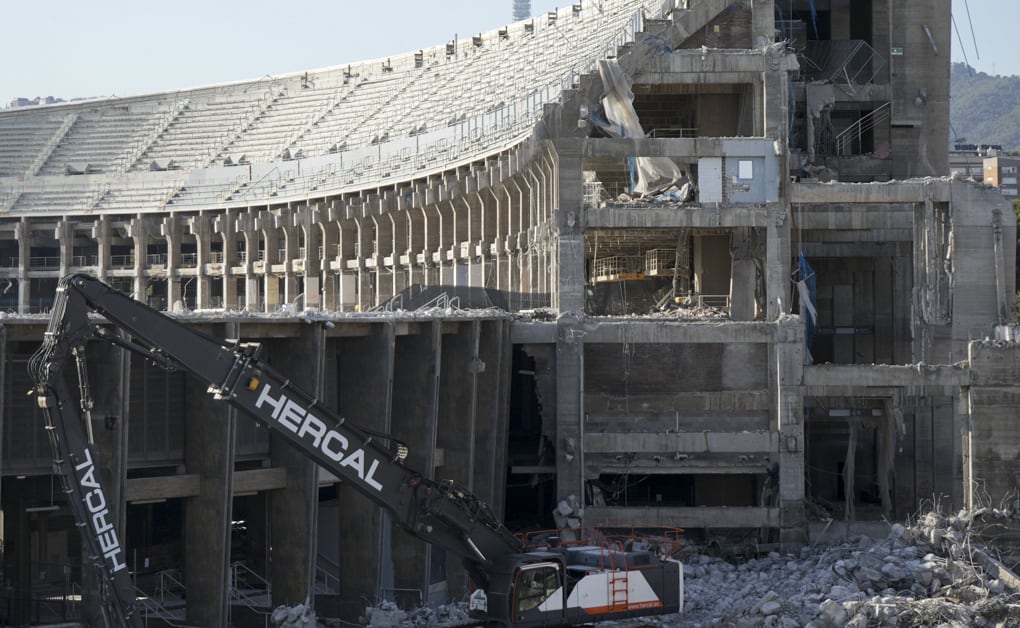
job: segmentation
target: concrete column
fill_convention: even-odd
[[[356,256],[357,266],[356,310],[365,310],[375,303],[374,267],[369,269],[366,264],[366,258],[374,258],[376,252],[374,226],[371,218],[356,217],[355,222],[357,229],[356,233],[357,243],[357,252]]]
[[[59,256],[60,276],[62,277],[68,274],[72,266],[72,262],[74,241],[74,232],[73,227],[67,219],[62,219],[57,222],[55,233],[59,248]]]
[[[301,258],[303,276],[303,297],[298,304],[307,308],[322,309],[322,296],[321,280],[323,273],[321,266],[322,259],[325,255],[325,249],[322,245],[322,230],[318,221],[320,213],[316,206],[309,206],[298,209],[298,229],[303,233],[305,250]],[[322,250],[320,256],[320,246]]]
[[[775,0],[752,0],[752,43],[756,48],[760,48],[764,45],[772,43],[775,39]]]
[[[572,446],[579,451],[581,445],[581,422],[583,418],[584,343],[581,322],[575,314],[561,314],[557,321],[557,334],[555,368],[556,396],[555,405],[556,452],[569,451]],[[575,455],[569,461],[565,455],[556,458],[556,502],[573,495],[584,501],[582,456]]]
[[[559,138],[556,143],[557,165],[545,186],[554,186],[553,192],[557,193],[554,216],[555,228],[558,233],[554,277],[550,289],[553,307],[561,312],[584,312],[586,289],[585,272],[584,219],[582,208],[583,190],[583,180],[581,168],[581,140],[577,138]]]
[[[111,233],[110,220],[104,217],[100,217],[93,223],[91,231],[91,236],[97,245],[97,265],[96,272],[98,278],[105,281],[110,267],[110,247]],[[134,298],[139,299],[138,294]]]
[[[374,307],[383,303],[394,296],[392,268],[392,259],[394,255],[393,246],[393,225],[390,219],[385,216],[373,214],[371,218],[376,241],[376,247],[374,256],[375,264],[375,300],[370,305]],[[386,265],[387,258],[391,259],[391,265]]]
[[[411,260],[409,259],[407,211],[388,211],[386,215],[390,223],[390,229],[392,236],[392,260],[391,271],[392,291],[393,295],[401,294],[408,286],[408,272]],[[408,265],[401,261],[403,257],[408,257]]]
[[[389,519],[372,501],[353,488],[340,483],[339,493],[340,569],[339,595],[342,613],[348,620],[363,612],[365,600],[373,601],[379,598],[383,587],[392,588],[394,572]],[[395,341],[393,325],[387,323],[373,324],[366,336],[338,338],[336,342],[336,387],[338,399],[337,407],[340,415],[362,427],[384,433],[389,433],[393,390]],[[357,361],[348,357],[358,355]]]
[[[766,236],[765,266],[766,320],[775,321],[781,313],[790,311],[791,303],[790,288],[791,257],[789,205],[782,205],[770,208]]]
[[[143,216],[139,215],[131,219],[129,226],[130,236],[133,240],[134,260],[134,290],[135,298],[154,306],[148,299],[148,279],[145,273],[146,264],[147,244],[149,233],[149,226]]]
[[[408,334],[395,337],[392,408],[392,433],[409,447],[407,467],[422,472],[426,477],[434,478],[435,474],[438,421],[438,400],[442,323],[436,320],[411,326]],[[432,574],[445,574],[445,568],[431,569],[431,559],[446,560],[441,552],[436,552],[431,545],[418,540],[396,526],[391,529],[393,555],[399,558],[393,580],[395,588],[419,590],[423,600],[443,604],[448,600],[445,577],[432,580]]]
[[[436,480],[451,480],[472,492],[476,492],[476,440],[479,418],[477,408],[478,392],[478,346],[480,329],[478,321],[446,322],[443,332],[439,395],[439,427],[437,439],[437,449],[442,452],[442,461],[437,463]],[[459,557],[448,553],[446,567],[450,597],[457,599],[468,591],[469,579],[463,568]]]
[[[195,305],[196,309],[206,309],[212,307],[211,300],[212,289],[211,283],[214,279],[207,274],[206,267],[210,262],[211,242],[213,235],[212,216],[208,214],[204,214],[190,218],[188,226],[189,231],[196,239],[196,253],[197,263],[196,268]]]
[[[26,218],[21,218],[14,230],[15,237],[19,244],[18,286],[18,314],[25,314],[30,313],[30,300],[31,296],[28,272],[31,249],[31,241],[30,224]]]
[[[757,241],[757,233],[754,228],[738,227],[731,232],[731,239],[730,248],[732,256],[730,291],[731,308],[730,315],[733,321],[748,321],[755,320],[757,312],[756,303],[756,294],[758,285],[757,258],[761,248]]]
[[[507,456],[507,442],[509,422],[509,400],[512,348],[510,341],[510,327],[508,321],[501,319],[479,321],[477,359],[472,368],[478,384],[477,403],[478,425],[476,430],[475,493],[488,503],[496,515],[502,519],[505,499]]]
[[[234,228],[235,218],[232,212],[228,211],[216,215],[212,222],[213,231],[219,234],[222,240],[223,249],[222,254],[221,274],[223,307],[227,310],[233,310],[238,308],[238,300],[237,277],[232,270],[238,266],[237,251],[237,233]]]
[[[324,310],[331,311],[339,309],[337,298],[337,287],[336,274],[332,269],[332,262],[337,261],[339,230],[335,221],[323,221],[318,224],[320,231],[319,236],[323,252],[318,266],[319,270],[321,297],[321,306]]]
[[[797,317],[777,321],[775,342],[769,347],[771,361],[774,366],[768,370],[774,404],[770,412],[770,423],[773,431],[778,433],[779,441],[778,464],[780,523],[780,542],[785,545],[797,546],[807,541],[807,527],[804,509],[805,488],[804,467],[803,345],[804,339],[802,321]]]
[[[107,342],[93,342],[88,345],[86,359],[89,382],[93,403],[91,428],[96,448],[100,454],[99,465],[105,492],[113,513],[112,519],[117,527],[119,538],[125,543],[125,511],[124,486],[128,463],[128,433],[127,416],[130,356],[127,351]],[[83,585],[88,599],[84,616],[98,622],[90,625],[102,625],[99,591],[99,583],[93,570],[87,568],[83,573]],[[83,564],[88,564],[89,558],[83,557]],[[73,527],[73,533],[79,533]]]
[[[279,217],[279,231],[282,236],[281,248],[285,251],[282,261],[278,258],[279,250],[272,251],[274,256],[271,263],[283,265],[283,293],[281,297],[281,304],[286,304],[301,308],[302,304],[299,296],[302,292],[299,287],[298,275],[294,268],[295,260],[300,259],[300,229],[294,225],[294,213],[287,211]]]
[[[282,301],[279,278],[271,273],[271,268],[277,261],[281,237],[272,216],[261,216],[260,220],[264,245],[264,271],[261,280],[263,287],[262,291],[264,311],[271,312],[278,311]]]
[[[167,243],[166,277],[167,289],[167,308],[171,311],[179,307],[183,307],[180,279],[177,274],[180,261],[181,227],[180,221],[176,215],[169,215],[164,218],[160,226],[161,234]]]
[[[287,487],[271,493],[270,517],[272,534],[272,567],[271,580],[274,605],[282,604],[291,605],[314,600],[317,532],[315,526],[318,502],[318,466],[301,451],[290,445],[274,431],[270,443],[272,464],[287,469]],[[267,343],[274,368],[288,377],[294,385],[320,399],[324,397],[325,385],[325,334],[322,325],[300,326],[298,337]]]
[[[184,528],[184,582],[188,589],[186,623],[201,626],[227,625],[229,613],[229,570],[232,503],[232,487],[236,425],[235,413],[224,403],[215,401],[206,391],[207,384],[189,377],[185,382],[185,465],[187,472],[199,475],[199,495],[185,499]],[[237,323],[231,323],[217,328],[215,334],[219,337],[238,337]]]
[[[257,218],[250,212],[238,213],[234,231],[243,239],[245,246],[244,260],[241,266],[243,270],[243,278],[245,290],[244,301],[244,308],[249,312],[261,311],[260,280],[255,271],[255,263],[258,253],[260,232],[257,227]]]

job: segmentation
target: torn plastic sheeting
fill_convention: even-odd
[[[630,78],[623,71],[615,59],[599,60],[599,74],[602,79],[605,91],[602,102],[609,124],[604,130],[613,137],[639,138],[646,137],[633,105],[633,95]],[[682,176],[681,170],[671,159],[662,157],[634,157],[634,164],[637,180],[632,192],[643,195],[658,193],[676,184]]]

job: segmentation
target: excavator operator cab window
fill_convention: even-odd
[[[563,606],[562,601],[563,590],[562,583],[562,572],[560,566],[555,563],[541,563],[520,568],[516,576],[514,590],[514,605],[515,615],[519,616],[540,607],[541,611],[561,611]]]

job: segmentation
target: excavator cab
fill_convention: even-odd
[[[512,601],[514,619],[518,622],[526,622],[536,609],[545,617],[550,613],[562,613],[564,589],[562,564],[555,562],[544,562],[522,566],[515,576]]]

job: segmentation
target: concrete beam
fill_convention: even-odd
[[[913,204],[892,205],[887,203],[878,205],[859,205],[850,206],[833,203],[827,203],[816,205],[799,205],[792,208],[799,230],[854,230],[897,229],[902,231],[908,241],[912,236],[914,213]],[[854,234],[857,241],[868,237],[868,234]]]
[[[929,198],[935,202],[949,202],[952,196],[950,191],[951,179],[946,178],[936,179],[916,179],[896,181],[885,183],[791,183],[789,187],[791,204],[808,203],[828,204],[839,203],[909,203],[920,202]]]
[[[826,365],[807,365],[804,370],[804,383],[808,396],[818,396],[838,393],[826,391],[829,389],[842,389],[848,386],[859,387],[916,387],[920,386],[953,388],[971,385],[971,371],[962,365],[934,365],[930,366],[912,365]]]
[[[756,322],[728,322],[721,325],[717,323],[683,323],[665,322],[658,320],[649,320],[646,325],[634,320],[600,321],[590,319],[583,321],[584,343],[591,343],[767,343],[773,341],[776,333],[775,324]]]
[[[635,524],[654,525],[687,528],[735,528],[780,527],[779,508],[737,507],[673,507],[651,508],[585,507],[585,525],[591,525],[624,521]]]
[[[196,474],[183,474],[179,475],[145,478],[135,478],[126,480],[125,487],[126,501],[130,502],[163,500],[176,498],[193,497],[199,495],[200,485],[200,476]]]
[[[778,432],[745,432],[739,433],[717,432],[682,433],[585,433],[584,438],[584,452],[589,453],[614,452],[648,453],[665,452],[716,453],[749,453],[778,451]]]
[[[775,153],[775,146],[772,140],[767,138],[702,138],[589,138],[584,140],[581,146],[581,155],[582,159],[611,157],[621,159],[640,156],[653,157],[761,157]]]
[[[587,229],[608,228],[712,228],[755,227],[768,227],[768,210],[763,207],[727,207],[722,209],[701,207],[667,208],[643,208],[639,211],[629,208],[602,207],[587,209],[585,215]]]
[[[233,495],[286,488],[288,479],[287,469],[282,467],[273,467],[265,469],[257,469],[242,471],[235,471],[233,475],[233,482],[232,491]]]
[[[765,71],[768,58],[759,50],[713,49],[699,49],[675,49],[671,54],[650,58],[643,67],[639,81],[654,84],[692,83],[690,74],[712,76],[711,83],[716,84],[742,82],[751,82]],[[795,71],[799,68],[794,54],[788,54],[783,57],[783,66],[780,70]]]

